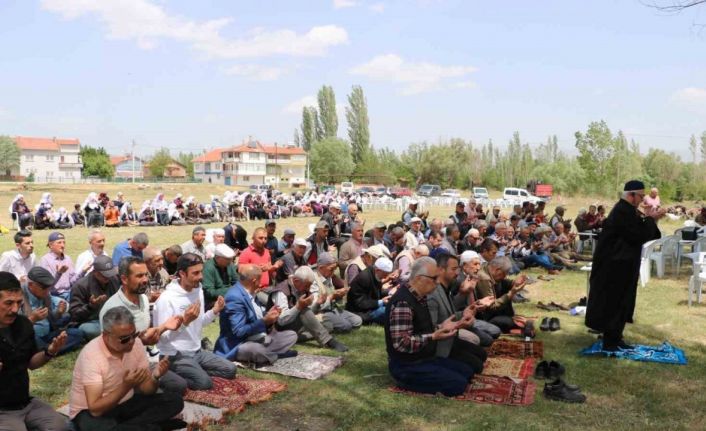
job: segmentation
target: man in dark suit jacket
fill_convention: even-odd
[[[297,334],[293,331],[276,331],[273,327],[280,313],[279,307],[272,307],[264,316],[260,306],[255,299],[255,294],[260,285],[261,270],[257,266],[248,265],[241,269],[240,281],[230,288],[225,297],[226,304],[220,318],[220,334],[215,345],[214,352],[218,355],[230,360],[260,364],[273,364],[278,358],[295,356],[297,352],[290,350],[297,340]]]
[[[385,320],[385,305],[389,299],[388,292],[383,290],[382,280],[392,272],[393,268],[392,262],[387,257],[381,257],[372,265],[360,273],[352,280],[347,297],[346,310],[353,312],[362,318],[364,324],[377,323],[384,324]]]

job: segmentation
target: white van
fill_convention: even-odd
[[[340,188],[341,192],[346,193],[353,193],[354,191],[354,184],[351,182],[343,182],[340,184]]]
[[[487,189],[484,187],[473,187],[472,194],[474,199],[489,199],[489,195]]]
[[[533,195],[525,189],[517,188],[505,188],[503,192],[503,199],[507,201],[511,201],[520,203],[527,201],[536,204],[541,201],[543,201],[543,199]]]

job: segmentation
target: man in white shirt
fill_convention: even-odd
[[[19,280],[22,285],[26,285],[27,281],[27,275],[29,271],[35,264],[36,257],[33,252],[34,248],[32,234],[32,232],[27,230],[20,230],[14,236],[14,240],[16,249],[4,252],[0,258],[0,271],[10,272]]]
[[[157,346],[163,356],[169,357],[170,369],[185,381],[190,390],[206,390],[212,387],[211,376],[234,379],[236,374],[236,366],[227,360],[201,348],[202,331],[203,327],[213,322],[225,305],[224,297],[219,296],[212,309],[205,311],[201,281],[203,277],[203,260],[195,253],[184,253],[177,261],[177,279],[171,282],[156,302],[153,314],[153,326],[162,326],[171,316],[183,316],[183,324],[179,329],[162,333]]]
[[[100,230],[94,229],[88,234],[89,249],[83,252],[77,257],[76,264],[76,268],[84,268],[92,264],[95,258],[102,255],[107,256],[107,254],[104,250],[105,246],[105,237]],[[87,270],[86,275],[94,269],[91,267]]]

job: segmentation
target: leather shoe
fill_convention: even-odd
[[[558,318],[551,318],[549,322],[549,326],[551,331],[556,331],[560,329],[561,329],[560,324],[560,322]]]
[[[548,376],[549,371],[548,368],[548,362],[546,361],[542,361],[536,366],[534,376],[537,379],[546,379]]]
[[[586,399],[585,395],[580,393],[580,389],[577,387],[572,385],[568,385],[560,379],[558,379],[553,382],[545,384],[543,392],[545,398],[552,400],[570,403],[584,403]],[[571,389],[576,388],[575,391]]]
[[[555,379],[559,378],[565,374],[565,367],[559,363],[555,361],[549,361],[547,369],[547,374],[548,378]]]
[[[333,338],[332,339],[328,341],[325,345],[326,347],[330,348],[339,352],[346,352],[349,350],[347,346]]]
[[[544,317],[541,322],[540,327],[541,330],[544,331],[550,331],[549,317]]]
[[[622,339],[618,342],[618,345],[617,345],[620,349],[627,350],[634,350],[636,346],[628,344]]]
[[[524,337],[533,338],[535,338],[536,334],[534,327],[534,321],[530,320],[525,321],[525,326],[523,329],[523,333]]]

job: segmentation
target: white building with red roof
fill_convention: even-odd
[[[46,183],[73,183],[81,181],[81,170],[83,166],[79,153],[80,143],[78,139],[42,138],[17,136],[13,138],[21,153],[19,170],[12,170],[11,175],[18,178],[26,178],[33,174],[35,182]]]

